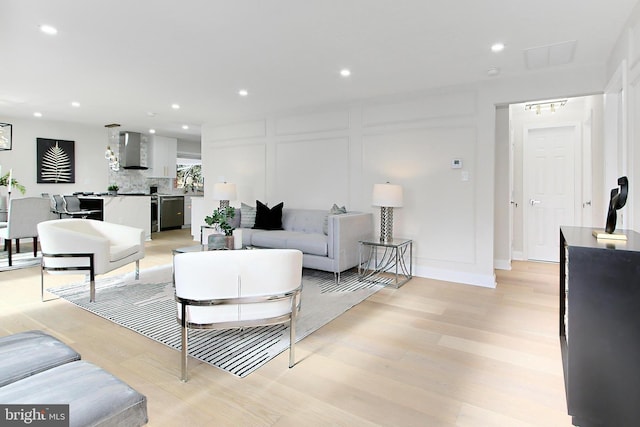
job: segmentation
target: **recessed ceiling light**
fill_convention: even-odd
[[[56,35],[58,31],[56,28],[50,25],[49,25],[44,24],[39,27],[41,32],[42,32],[49,35]]]
[[[74,107],[80,107],[80,103],[76,101],[72,101],[74,102],[71,102],[71,106]]]
[[[156,133],[155,129],[149,129],[149,133],[151,134],[155,134]]]
[[[350,70],[345,68],[345,69],[340,70],[340,75],[344,77],[347,77],[351,75],[351,71]]]
[[[34,112],[33,115],[35,117],[42,117],[42,113],[38,112]]]
[[[500,69],[496,67],[492,67],[487,70],[487,75],[491,77],[497,76],[500,72]]]
[[[147,112],[147,116],[150,117],[155,117],[156,115],[156,113],[154,112]]]
[[[172,109],[176,110],[180,109],[180,105],[176,103],[172,104],[171,107]]]
[[[189,128],[189,126],[187,125],[183,125],[182,128],[184,130],[188,130]]]
[[[494,53],[500,52],[504,50],[505,46],[503,43],[497,42],[499,43],[494,43],[491,47],[492,52],[496,52]]]
[[[240,89],[238,92],[239,95],[244,97],[248,96],[248,91],[245,89]]]

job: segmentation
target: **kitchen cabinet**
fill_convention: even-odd
[[[632,231],[617,230],[627,235],[628,241],[599,240],[592,236],[592,228],[562,226],[560,232],[559,334],[562,352],[568,412],[573,418],[572,423],[581,427],[604,426],[635,426],[640,418],[640,369],[637,362],[640,357],[640,278],[637,271],[640,261],[640,234]]]
[[[155,178],[176,178],[177,141],[178,139],[153,135],[148,138],[148,167],[147,176]]]
[[[195,197],[203,197],[201,196],[184,195],[184,228],[189,228],[191,224],[192,208],[192,199]]]

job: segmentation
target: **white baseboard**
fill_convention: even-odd
[[[514,251],[512,254],[512,260],[523,261],[525,260],[523,253],[524,252],[518,251]]]
[[[495,274],[491,274],[487,275],[455,271],[425,267],[416,267],[414,275],[420,277],[471,285],[490,288],[496,288],[496,279]]]
[[[494,262],[494,268],[497,269],[510,271],[511,269],[511,261],[502,259],[504,260],[495,259]]]

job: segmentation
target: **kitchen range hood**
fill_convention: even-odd
[[[141,134],[137,132],[127,132],[120,132],[120,145],[119,149],[120,159],[120,166],[127,169],[145,170],[149,168],[141,164]]]

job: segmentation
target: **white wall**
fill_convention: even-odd
[[[3,116],[0,121],[12,124],[13,128],[13,138],[12,151],[0,151],[0,163],[3,175],[11,168],[13,172],[13,177],[26,187],[27,192],[24,196],[38,196],[42,193],[70,194],[76,191],[106,191],[108,184],[108,162],[104,159],[107,137],[105,128],[36,119],[29,120],[19,119]],[[36,167],[36,138],[43,138],[67,140],[75,141],[74,147],[75,153],[75,184],[37,184]]]
[[[371,205],[371,190],[374,183],[389,181],[403,186],[405,194],[404,208],[394,210],[394,235],[413,238],[415,275],[483,286],[494,286],[495,150],[496,106],[533,99],[580,95],[602,91],[604,86],[603,67],[578,70],[554,69],[550,71],[533,73],[526,79],[497,79],[476,85],[443,88],[439,90],[366,100],[348,105],[310,107],[292,112],[268,115],[262,119],[226,125],[205,124],[202,129],[203,169],[205,176],[205,187],[220,176],[238,185],[239,199],[231,204],[255,203],[255,198],[273,204],[284,200],[285,206],[329,209],[333,203],[345,204],[348,209],[373,212],[378,226],[379,211]],[[453,158],[463,159],[463,170],[451,169],[450,163]],[[217,203],[205,197],[208,212]],[[462,171],[468,173],[469,181],[462,180]]]
[[[510,180],[510,135],[509,106],[500,106],[496,108],[496,121],[495,176],[494,191],[495,203],[494,228],[495,232],[494,251],[494,263],[496,268],[509,270],[511,266],[511,223],[512,219],[509,208],[511,203]]]
[[[615,178],[626,174],[629,179],[629,196],[625,207],[618,212],[618,227],[640,231],[640,173],[638,169],[640,165],[640,4],[638,4],[632,13],[607,63],[606,71],[607,88],[614,96],[608,96],[607,101],[612,100],[606,105],[605,132],[609,137],[605,141],[604,153],[608,160],[608,168],[603,175],[603,197],[608,202],[610,189],[617,187]]]

